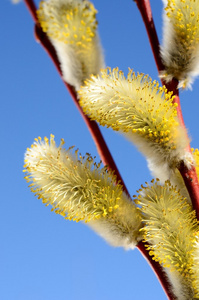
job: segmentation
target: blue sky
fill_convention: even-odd
[[[66,148],[73,145],[79,148],[82,154],[88,152],[100,160],[90,135],[51,61],[39,44],[34,41],[33,22],[24,4],[14,5],[8,0],[1,0],[0,7],[0,18],[2,22],[0,29],[1,42],[0,59],[1,70],[0,74],[1,114],[0,122],[1,142],[1,191],[0,232],[1,236],[0,261],[0,300],[133,300],[162,300],[167,299],[155,276],[148,265],[137,250],[127,252],[119,248],[112,248],[85,225],[68,221],[52,212],[41,203],[29,190],[22,174],[24,152],[32,143],[35,137],[49,136],[52,132],[58,144],[61,137],[66,140]],[[143,24],[135,3],[130,0],[94,0],[93,2],[98,10],[99,29],[107,66],[118,67],[127,73],[129,67],[137,71],[149,74],[155,80],[158,75]],[[109,129],[102,128],[103,133],[131,195],[135,193],[142,183],[151,179],[145,160],[135,147],[121,136]],[[181,96],[185,121],[191,137],[193,147],[198,147],[198,109],[199,81],[195,80],[192,91],[184,91]],[[162,29],[162,1],[151,0],[152,9],[160,40]]]

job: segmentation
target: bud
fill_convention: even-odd
[[[87,223],[106,240],[111,244],[115,246],[120,246],[131,249],[135,247],[139,238],[139,229],[141,225],[140,216],[134,204],[123,191],[121,185],[116,183],[116,178],[113,173],[108,172],[106,168],[100,168],[100,164],[94,163],[93,158],[88,154],[83,158],[76,150],[74,155],[70,147],[67,151],[63,147],[64,141],[62,140],[58,148],[56,145],[52,134],[50,141],[45,137],[43,142],[40,138],[36,139],[34,144],[27,151],[25,155],[25,171],[28,175],[24,178],[29,182],[33,182],[30,185],[31,191],[35,193],[42,202],[52,206],[52,210],[69,220],[80,221]]]
[[[142,214],[144,226],[141,230],[143,233],[144,240],[149,244],[148,249],[154,260],[160,263],[164,268],[173,287],[174,294],[181,300],[195,299],[199,292],[198,277],[198,269],[199,265],[194,269],[195,261],[194,263],[196,237],[199,233],[198,222],[192,207],[176,188],[172,186],[168,180],[162,187],[157,180],[155,183],[153,180],[151,185],[146,184],[146,186],[139,190],[139,194],[137,202],[140,206],[140,210]]]
[[[148,75],[140,74],[136,74],[131,70],[126,79],[123,73],[116,68],[112,72],[109,68],[102,71],[100,75],[91,77],[79,91],[80,99],[80,104],[87,115],[92,119],[98,121],[101,125],[106,126],[123,133],[132,141],[133,141],[140,151],[146,156],[150,169],[154,175],[164,181],[170,177],[169,172],[177,167],[179,163],[183,160],[187,166],[190,164],[190,159],[184,149],[185,149],[189,142],[187,138],[186,133],[179,123],[177,116],[176,104],[171,103],[173,100],[172,93],[166,91],[166,87],[160,87],[157,81],[152,81]]]
[[[63,79],[68,83],[78,89],[87,77],[92,74],[97,74],[104,65],[104,60],[97,30],[96,10],[91,2],[79,0],[49,0],[47,1],[42,1],[37,12],[39,22],[44,32],[46,32],[51,41],[54,46],[61,64],[61,67],[63,75]]]
[[[163,44],[161,48],[161,54],[163,62],[165,66],[165,70],[162,72],[161,77],[167,82],[171,81],[173,77],[179,80],[179,87],[190,87],[194,77],[199,75],[199,5],[198,1],[194,0],[164,0],[165,8],[164,17],[163,40]]]

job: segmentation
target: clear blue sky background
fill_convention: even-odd
[[[0,183],[1,189],[0,232],[1,236],[0,257],[0,300],[141,300],[163,300],[167,298],[150,268],[137,250],[127,252],[119,248],[112,248],[86,226],[82,224],[68,221],[53,213],[34,197],[28,188],[22,174],[24,152],[32,143],[35,137],[43,137],[54,133],[57,144],[62,137],[66,142],[66,147],[73,145],[77,146],[83,154],[88,151],[99,160],[95,147],[86,127],[49,58],[39,44],[35,42],[33,32],[33,22],[24,4],[12,5],[9,0],[0,0],[0,18],[1,22],[0,31],[1,43],[0,54],[0,90],[1,100],[0,104],[1,160],[1,178]],[[98,10],[99,30],[104,50],[107,65],[113,67],[117,66],[127,74],[128,67],[140,72],[148,73],[153,79],[157,79],[157,72],[143,24],[135,3],[131,0],[92,0]],[[132,196],[142,183],[151,179],[145,160],[137,151],[135,147],[115,132],[102,128],[104,135],[130,192]],[[181,96],[184,117],[192,139],[192,147],[198,147],[198,109],[199,81],[195,80],[192,91],[184,91]],[[162,13],[162,1],[151,0],[152,9],[159,36],[161,41]]]

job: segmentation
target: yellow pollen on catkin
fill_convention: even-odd
[[[198,292],[197,284],[198,272],[194,271],[195,242],[199,232],[199,226],[195,212],[186,199],[181,196],[180,192],[167,181],[162,185],[156,181],[149,184],[146,183],[139,192],[139,196],[136,201],[139,205],[139,210],[141,211],[144,227],[140,230],[143,234],[144,241],[148,243],[147,248],[150,252],[149,253],[153,258],[153,259],[161,264],[171,272],[179,273],[178,278],[182,278],[182,282],[184,279],[192,288],[196,296]]]
[[[63,80],[74,87],[76,91],[78,90],[85,80],[92,74],[98,74],[104,66],[104,57],[97,30],[98,24],[96,17],[97,12],[92,3],[86,0],[85,1],[79,0],[47,0],[41,2],[37,13],[39,22],[43,31],[46,33],[55,49],[58,57],[63,78]]]
[[[190,150],[192,150],[194,161],[195,159],[195,166],[198,179],[199,181],[199,149],[195,149],[193,148]]]
[[[117,131],[128,133],[128,137],[135,135],[141,136],[145,140],[157,145],[168,152],[173,151],[180,140],[182,135],[181,128],[178,121],[177,116],[176,104],[173,104],[173,98],[172,93],[168,92],[165,86],[159,87],[158,81],[152,81],[148,75],[140,74],[135,74],[131,69],[126,77],[118,68],[112,69],[108,68],[101,71],[101,75],[91,77],[79,91],[80,99],[80,103],[85,113],[89,115],[93,119],[98,121],[101,125],[109,127]]]
[[[192,78],[198,74],[198,70],[199,32],[199,8],[198,1],[194,0],[187,0],[183,1],[179,0],[169,0],[165,9],[165,13],[166,13],[164,26],[163,45],[161,52],[163,60],[165,67],[165,71],[163,71],[161,76],[167,81],[169,81],[173,78],[179,79],[179,87],[185,88],[190,86],[192,82]]]
[[[173,25],[178,38],[179,38],[179,43],[181,42],[186,47],[190,49],[192,45],[199,42],[199,17],[198,2],[194,0],[183,1],[175,0],[170,0],[167,5],[165,9],[170,20],[170,21]]]
[[[54,135],[51,135],[49,140],[46,136],[43,140],[37,138],[31,148],[26,152],[25,159],[26,164],[24,166],[26,174],[25,178],[27,182],[32,182],[29,186],[32,192],[48,206],[50,203],[52,210],[70,220],[83,221],[88,222],[95,219],[104,218],[113,218],[117,210],[126,203],[130,204],[123,192],[120,184],[116,184],[116,177],[111,172],[107,172],[107,168],[100,168],[101,164],[96,164],[91,156],[87,153],[83,158],[76,150],[74,155],[72,152],[72,147],[67,150],[63,149],[64,140],[62,139],[59,146],[57,147],[54,140]]]
[[[47,33],[50,38],[56,39],[63,42],[67,44],[76,44],[80,49],[82,48],[89,47],[89,44],[92,40],[96,33],[97,25],[96,15],[97,11],[94,7],[93,4],[88,1],[67,1],[64,3],[59,4],[59,1],[52,1],[42,1],[37,12],[39,22],[43,30],[43,31]]]

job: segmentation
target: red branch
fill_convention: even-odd
[[[136,3],[140,12],[145,25],[148,36],[154,57],[157,67],[159,72],[163,70],[164,68],[160,55],[160,47],[155,27],[153,19],[152,14],[151,8],[149,0],[135,0]],[[186,186],[190,196],[193,206],[196,211],[197,218],[199,221],[199,184],[197,175],[194,165],[189,171],[182,161],[179,170]],[[175,97],[173,102],[178,104],[177,108],[177,112],[180,123],[182,127],[186,129],[182,114],[179,96],[179,91],[177,87],[178,86],[178,82],[175,78],[169,83],[166,84],[162,79],[162,84],[167,86],[168,91],[172,91]],[[187,151],[191,153],[190,144],[187,148]]]
[[[29,13],[30,13],[32,17],[34,22],[37,23],[38,19],[37,20],[37,15],[36,11],[37,9],[35,4],[33,0],[24,0],[25,3],[29,11]]]
[[[188,170],[184,163],[182,162],[179,168],[179,170],[187,188],[187,189],[189,192],[190,197],[192,201],[193,207],[194,208],[196,212],[196,216],[199,221],[199,200],[198,202],[199,196],[199,185],[197,176],[195,175],[196,173],[195,167],[192,167],[192,168]]]
[[[152,15],[151,7],[149,0],[135,0],[135,1],[140,12],[145,25],[149,40],[152,50],[158,71],[160,72],[165,69],[160,56],[160,46]],[[199,221],[199,187],[198,178],[196,172],[195,167],[192,167],[189,171],[182,161],[179,167],[179,170],[189,193],[190,197],[192,201],[193,207],[196,211],[196,216]],[[173,102],[178,104],[177,108],[177,112],[180,123],[182,127],[186,129],[181,109],[180,101],[179,97],[178,82],[175,78],[167,85],[162,79],[162,84],[167,86],[168,91],[172,91],[175,97]],[[175,297],[170,291],[169,284],[164,274],[163,275],[159,269],[160,267],[158,263],[156,266],[152,260],[152,267],[158,276],[159,280],[163,287],[169,299],[175,299]],[[138,249],[142,252],[143,255],[147,257],[147,261],[151,261],[149,255],[147,251],[143,249],[143,244],[138,245]],[[187,147],[187,151],[191,152],[190,145]]]
[[[139,242],[137,246],[138,250],[142,253],[143,256],[147,261],[153,270],[157,277],[165,293],[170,300],[177,300],[176,296],[173,293],[169,282],[167,279],[167,277],[159,263],[153,260],[151,256],[149,256],[149,253],[147,249],[147,244],[142,242]]]
[[[163,70],[164,68],[162,61],[159,54],[160,47],[157,34],[154,23],[151,10],[150,1],[148,0],[134,0],[136,3],[142,17],[147,33],[154,57],[156,64],[157,68],[159,72]]]

